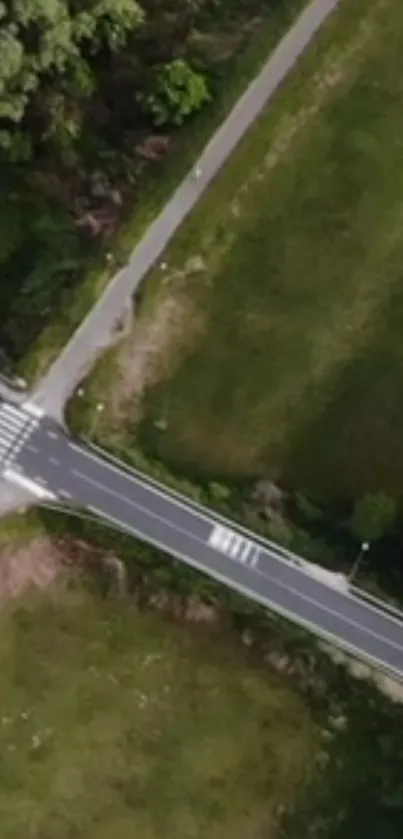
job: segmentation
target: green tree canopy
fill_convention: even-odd
[[[124,44],[128,34],[143,21],[143,13],[137,0],[30,0],[0,0],[0,145],[10,149],[15,138],[21,143],[19,127],[31,102],[41,93],[41,102],[48,106],[49,118],[52,113],[52,81],[58,80],[57,95],[67,98],[81,97],[91,92],[94,84],[88,58],[102,47],[112,51]],[[57,108],[60,115],[60,100]],[[61,80],[66,84],[60,85]]]
[[[176,125],[181,125],[186,117],[199,110],[211,98],[205,76],[193,70],[184,59],[175,59],[162,67],[155,77],[151,91],[143,98],[147,111],[151,114],[156,127],[169,123]]]
[[[360,541],[367,541],[371,542],[379,539],[387,533],[391,528],[395,520],[397,513],[396,501],[384,492],[380,491],[379,492],[365,495],[356,502],[353,513],[349,523],[350,530],[355,537]]]

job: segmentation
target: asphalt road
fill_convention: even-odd
[[[327,581],[312,576],[304,568],[286,560],[276,548],[230,522],[170,491],[149,483],[147,479],[119,464],[103,458],[94,450],[69,438],[60,426],[45,417],[33,425],[24,444],[13,457],[11,467],[18,475],[27,477],[45,492],[79,506],[179,559],[335,644],[341,648],[372,664],[379,665],[399,678],[403,678],[403,614],[389,613],[376,604],[368,603],[352,592],[329,585]]]
[[[195,180],[191,173],[184,180],[147,231],[133,252],[128,265],[116,274],[41,382],[34,396],[36,402],[42,405],[48,414],[61,418],[65,403],[75,388],[89,371],[97,356],[110,342],[114,327],[119,321],[130,299],[144,276],[160,257],[172,237],[236,146],[268,102],[327,18],[339,4],[339,0],[313,0],[307,6],[270,56],[261,72],[238,101],[228,117],[211,139],[195,166],[201,168],[203,175],[200,180]]]

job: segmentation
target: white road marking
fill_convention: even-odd
[[[4,478],[18,485],[32,493],[43,500],[47,499],[49,500],[58,498],[55,494],[41,486],[25,476],[13,469],[9,468],[2,473]]]
[[[90,459],[103,468],[115,473],[122,479],[129,481],[134,487],[140,487],[148,492],[174,504],[176,507],[186,511],[188,515],[200,520],[206,521],[211,528],[213,523],[212,519],[203,507],[196,504],[193,506],[191,501],[183,497],[168,487],[156,486],[154,481],[149,482],[139,475],[130,472],[130,467],[125,468],[127,464],[121,463],[120,467],[109,462],[104,455],[103,458],[84,448],[75,443],[69,442],[68,447],[86,459]],[[99,486],[105,487],[105,485],[97,482]],[[79,472],[80,476],[84,474]],[[116,462],[119,463],[115,457]]]
[[[39,418],[39,419],[43,417],[45,413],[44,410],[34,403],[27,401],[22,404],[22,408],[33,416]]]
[[[33,451],[31,452],[37,453],[40,451],[36,446],[29,444],[25,446],[26,450]]]
[[[134,470],[130,473],[130,465],[124,464],[119,468],[119,460],[111,455],[116,464],[108,461],[108,452],[103,453],[103,458],[77,444],[69,442],[68,445],[72,450],[117,474],[135,485],[139,485],[151,493],[157,495],[183,509],[188,513],[199,517],[213,526],[215,515],[218,519],[220,514],[208,516],[208,511],[200,505],[184,498],[178,493],[168,487],[156,486],[153,480],[148,481]],[[267,553],[267,559],[278,561],[294,568],[295,572],[302,575],[306,578],[308,575],[303,565],[297,565],[288,558],[291,553],[276,544],[264,539],[260,541],[252,539],[255,535],[240,525],[239,531],[250,537],[252,542],[259,548]],[[373,606],[372,611],[402,627],[403,623],[403,612],[401,619],[388,614],[381,607],[377,608]],[[346,599],[363,606],[362,600],[349,590],[342,594]],[[294,556],[301,562],[300,557]],[[226,518],[220,520],[227,522]]]
[[[252,542],[248,540],[245,544],[241,555],[239,558],[239,561],[244,564],[245,564],[248,558],[250,553],[253,546]]]
[[[229,547],[229,554],[232,558],[236,558],[242,546],[243,542],[243,538],[236,534],[233,535],[232,541]]]
[[[14,440],[22,431],[25,425],[19,425],[14,427],[8,423],[4,428],[1,424],[1,417],[0,420],[0,435],[2,439],[9,439]]]
[[[46,432],[47,436],[52,437],[50,438],[54,439],[58,437],[57,433],[53,431],[47,430]]]
[[[22,430],[29,418],[27,418],[21,422],[21,420],[17,420],[14,416],[8,416],[4,414],[0,411],[0,429],[5,432],[8,431],[15,434]]]
[[[60,460],[54,457],[49,457],[49,461],[53,464],[56,465],[60,465]]]
[[[23,436],[26,437],[33,433],[37,428],[38,427],[38,423],[36,422],[32,423],[32,422],[28,425],[27,425],[23,432]]]
[[[216,548],[218,548],[221,542],[221,527],[222,526],[218,525],[213,528],[213,529],[210,534],[208,541],[211,547]]]
[[[214,517],[208,514],[208,509],[199,502],[185,496],[176,490],[161,483],[151,476],[147,476],[132,465],[121,460],[117,457],[90,440],[85,440],[85,446],[69,441],[68,446],[74,451],[91,459],[97,463],[105,466],[119,475],[131,480],[135,485],[139,485],[166,500],[167,496],[179,507],[197,515],[212,526],[213,522],[220,523],[224,526],[234,529],[255,544],[259,545],[265,550],[275,555],[275,557],[284,563],[303,570],[303,559],[289,550],[265,537],[255,533],[238,522],[236,524],[226,518],[218,512],[214,510]]]
[[[234,559],[236,559],[244,565],[247,561],[248,557],[254,543],[235,531],[218,524],[214,525],[207,541],[209,545]]]
[[[248,566],[253,569],[255,569],[259,560],[260,556],[260,551],[257,545],[256,547],[255,545],[253,554],[248,563]],[[252,543],[250,543],[251,545],[252,547]]]
[[[220,535],[218,539],[218,544],[219,548],[223,553],[227,553],[229,551],[232,541],[233,535],[229,529],[224,528],[220,528]]]
[[[181,527],[167,519],[160,516],[149,508],[131,500],[128,496],[122,494],[108,487],[104,484],[86,475],[78,470],[72,469],[71,472],[82,480],[102,490],[106,495],[110,495],[120,500],[129,506],[146,514],[150,517],[165,524],[171,529],[183,534],[184,533],[190,536],[202,544],[205,544],[204,540],[200,540],[196,537],[186,531]]]
[[[208,510],[201,504],[184,496],[173,488],[164,485],[153,478],[145,475],[131,465],[120,460],[91,441],[87,441],[86,447],[73,442],[68,442],[69,448],[82,456],[91,460],[130,481],[136,486],[140,486],[149,492],[173,503],[179,508],[183,509],[206,522],[212,527],[214,522],[220,522],[227,528],[235,527],[235,524],[214,510],[214,516],[208,514]],[[236,523],[236,530],[254,543],[259,545],[274,555],[276,559],[294,567],[297,561],[301,562],[301,558],[266,538],[252,532],[240,524]]]
[[[2,414],[11,415],[16,417],[25,421],[29,418],[24,411],[7,402],[2,402],[0,406],[0,413]]]
[[[326,606],[319,601],[303,593],[298,589],[284,583],[271,575],[262,572],[259,568],[255,568],[254,573],[270,581],[279,587],[288,591],[294,594],[306,602],[311,603],[321,611],[334,616],[346,623],[360,629],[363,633],[375,638],[395,648],[403,651],[403,644],[401,645],[381,634],[376,632],[346,616],[343,612],[339,612]],[[100,483],[89,478],[76,470],[71,471],[86,481],[103,489],[106,494],[110,494],[121,499],[129,505],[142,511],[147,513],[150,517],[161,521],[168,527],[186,535],[201,544],[205,544],[203,540],[189,532],[152,512],[150,510],[132,502],[127,498],[112,490],[110,490]],[[104,511],[99,511],[101,515],[109,519],[113,518]],[[157,545],[166,551],[168,546],[160,543]],[[129,529],[123,522],[119,522],[119,527]],[[146,538],[150,541],[157,542],[147,534]],[[206,566],[201,566],[205,573],[206,573]]]
[[[295,623],[296,616],[300,625],[307,627],[316,634],[329,639],[339,647],[358,653],[358,657],[363,657],[396,673],[402,678],[403,673],[386,662],[347,642],[337,636],[315,624],[278,605],[274,600],[261,595],[259,591],[231,579],[231,586],[264,605],[273,606],[273,611],[285,616]],[[301,599],[316,606],[319,610],[333,615],[350,625],[398,650],[403,652],[403,646],[372,630],[354,621],[343,614],[330,609],[314,599],[304,594],[299,590],[287,585],[273,577],[256,569],[255,574],[267,579],[274,584],[294,594]],[[166,552],[166,545],[131,526],[127,525],[95,506],[88,505],[88,509],[96,515],[116,524],[119,529],[131,533],[137,537],[150,542],[160,549]],[[170,553],[206,574],[206,565],[177,551],[170,548]],[[216,579],[228,586],[228,576],[209,568],[207,572]]]
[[[18,407],[8,402],[2,402],[0,405],[0,465],[4,468],[8,467],[16,458],[28,439],[39,425],[39,420],[37,415],[34,417],[32,413],[19,406]]]

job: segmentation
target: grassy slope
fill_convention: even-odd
[[[191,633],[154,615],[142,615],[127,603],[99,601],[76,586],[68,593],[55,591],[51,601],[22,600],[15,611],[1,613],[0,827],[2,839],[71,839],[130,839],[134,836],[144,839],[197,839],[207,834],[214,839],[234,839],[261,833],[269,823],[273,831],[278,807],[292,808],[297,795],[310,776],[317,744],[317,731],[308,709],[295,693],[276,678],[246,662],[228,640],[217,641],[217,631]]]
[[[173,347],[171,368],[164,381],[149,391],[140,438],[149,451],[181,469],[244,476],[267,470],[328,495],[349,495],[380,486],[401,494],[403,462],[400,423],[403,408],[401,384],[403,349],[400,326],[403,303],[401,285],[403,194],[401,80],[403,76],[403,29],[395,24],[402,12],[396,0],[359,1],[352,10],[346,3],[270,109],[244,143],[167,253],[172,278],[194,254],[203,259],[205,270],[188,279],[181,293],[191,294],[198,334],[179,358]],[[156,274],[149,283],[149,309],[156,305]],[[163,413],[169,423],[164,435],[151,422]],[[191,320],[185,325],[191,335]]]

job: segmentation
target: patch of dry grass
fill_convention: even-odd
[[[130,839],[135,835],[146,839],[201,839],[207,834],[214,839],[241,839],[268,830],[274,838],[279,812],[291,809],[311,778],[319,739],[308,709],[293,691],[272,674],[247,663],[225,638],[218,639],[216,629],[191,632],[156,615],[139,614],[128,602],[103,602],[77,588],[54,590],[51,601],[32,597],[1,614],[0,675],[1,686],[0,743],[0,822],[2,839],[69,839],[73,834],[76,839]]]

